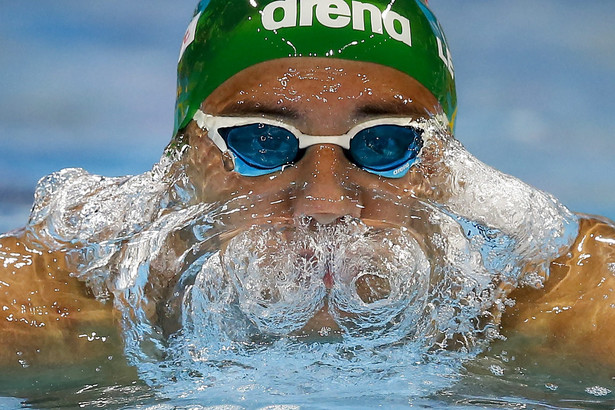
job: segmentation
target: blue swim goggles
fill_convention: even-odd
[[[259,176],[273,173],[300,160],[307,147],[320,144],[334,144],[343,148],[346,156],[353,163],[368,172],[389,178],[402,178],[417,160],[423,144],[423,130],[418,123],[406,118],[383,118],[364,122],[354,127],[344,135],[336,136],[316,136],[303,134],[295,128],[280,121],[257,117],[225,117],[208,115],[199,110],[193,118],[200,128],[208,131],[208,136],[222,152],[229,153],[234,163],[234,170],[244,176]]]

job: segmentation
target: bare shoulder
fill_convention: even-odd
[[[543,289],[520,288],[514,291],[508,296],[517,302],[514,307],[508,309],[502,319],[502,329],[506,335],[522,335],[539,340],[538,346],[546,352],[575,355],[597,360],[610,366],[615,365],[615,297],[615,226],[611,221],[583,216],[580,222],[579,235],[569,252],[551,263],[551,273]]]
[[[113,317],[112,304],[99,302],[93,297],[83,283],[71,276],[71,268],[67,263],[65,254],[60,251],[52,252],[28,240],[23,231],[0,237],[0,342],[4,348],[0,350],[0,365],[16,365],[35,362],[48,363],[69,363],[115,351],[121,344]]]

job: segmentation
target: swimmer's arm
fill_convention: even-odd
[[[607,221],[585,218],[581,220],[579,236],[569,252],[551,264],[551,274],[543,289],[538,290],[525,288],[519,289],[510,294],[510,298],[516,301],[516,305],[505,313],[502,319],[502,329],[506,336],[529,338],[539,353],[580,358],[614,368],[615,361],[615,227]]]
[[[21,234],[0,237],[0,347],[0,366],[5,368],[22,366],[78,363],[87,360],[111,356],[122,357],[122,345],[114,318],[111,303],[105,304],[95,299],[88,291],[84,284],[71,276],[62,253],[43,251],[29,244]]]

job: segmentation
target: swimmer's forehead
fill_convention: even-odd
[[[386,116],[400,116],[418,118],[432,117],[443,112],[438,101],[428,90],[412,77],[395,69],[374,63],[318,58],[289,58],[265,62],[248,68],[233,76],[214,91],[201,105],[202,110],[214,115],[249,116],[263,116],[291,120],[297,120],[307,116],[334,114],[339,119],[345,118],[358,120]]]

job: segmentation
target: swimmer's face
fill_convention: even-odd
[[[421,153],[421,160],[402,178],[394,179],[378,176],[356,166],[346,157],[341,147],[325,143],[310,146],[299,161],[281,171],[257,177],[243,176],[232,170],[232,161],[215,146],[205,133],[192,122],[187,129],[191,148],[189,156],[189,174],[197,188],[199,200],[206,202],[235,200],[234,204],[247,212],[234,214],[235,220],[243,218],[250,224],[291,221],[306,215],[322,225],[331,224],[346,216],[358,218],[368,225],[401,225],[412,216],[399,205],[415,199],[438,195],[434,187],[438,150],[426,143]],[[440,104],[428,90],[408,75],[379,64],[318,58],[289,58],[262,63],[240,72],[217,89],[203,102],[201,109],[204,113],[220,116],[271,118],[285,122],[306,134],[324,136],[344,134],[357,124],[378,118],[399,117],[416,119],[429,118],[441,112]]]
[[[200,242],[192,249],[204,252],[218,251],[200,268],[201,288],[205,292],[215,289],[232,289],[237,295],[238,310],[262,331],[277,334],[310,334],[326,329],[349,334],[377,333],[390,327],[390,317],[405,317],[400,323],[411,333],[420,319],[433,326],[429,305],[432,288],[436,293],[455,284],[454,290],[445,290],[451,298],[463,298],[466,287],[456,285],[468,275],[448,262],[453,259],[474,274],[474,265],[463,260],[463,252],[455,259],[445,254],[450,248],[456,251],[463,248],[465,236],[434,204],[446,201],[448,175],[442,156],[449,135],[433,126],[425,133],[419,159],[402,178],[387,178],[362,169],[347,158],[342,147],[324,142],[309,146],[301,158],[281,170],[259,176],[244,176],[234,170],[232,159],[213,142],[206,127],[201,128],[193,120],[186,130],[189,146],[186,157],[186,174],[196,189],[196,200],[215,206],[207,209],[206,234],[195,239]],[[414,79],[398,71],[377,64],[313,58],[275,60],[246,69],[223,84],[202,103],[200,111],[218,117],[258,117],[280,121],[304,134],[321,137],[342,135],[361,123],[384,118],[410,118],[420,123],[442,113],[436,98]]]

